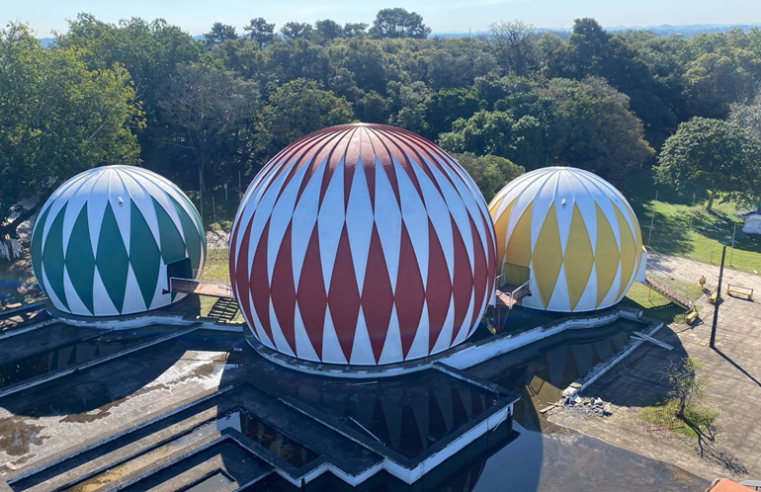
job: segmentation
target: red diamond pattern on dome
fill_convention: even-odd
[[[472,273],[466,247],[457,227],[452,218],[452,231],[454,239],[454,249],[455,253],[453,287],[454,317],[454,328],[452,334],[452,341],[453,343],[463,325],[471,299],[473,291],[473,282]]]
[[[327,295],[324,288],[324,282],[322,274],[318,235],[316,229],[314,229],[308,244],[302,268],[297,294],[297,300],[305,329],[318,358],[321,358],[322,348],[323,329],[327,304]]]
[[[360,297],[352,262],[351,253],[346,227],[343,227],[335,259],[328,298],[328,304],[335,330],[346,360],[351,360],[351,353],[360,305]]]
[[[445,257],[432,225],[429,219],[429,262],[426,298],[429,320],[429,352],[432,352],[435,345],[444,326],[452,298],[452,292],[451,279],[447,270]]]
[[[293,281],[291,254],[291,225],[289,224],[283,237],[282,243],[285,247],[280,247],[274,266],[270,288],[272,305],[281,330],[292,351],[295,351],[296,342],[294,336],[294,320],[296,303],[295,288]]]
[[[397,312],[399,321],[403,353],[406,359],[416,334],[425,302],[425,292],[421,275],[406,225],[403,225],[400,258],[398,271],[397,284],[395,291],[395,299],[403,300],[403,302],[396,302]]]
[[[304,359],[367,365],[400,362],[430,355],[464,341],[478,325],[494,287],[495,243],[486,207],[473,182],[454,160],[429,141],[407,131],[382,125],[345,125],[316,132],[297,141],[277,155],[252,182],[238,211],[231,236],[230,268],[234,291],[250,329],[250,334],[272,348]]]
[[[271,341],[274,341],[273,335],[270,323],[270,286],[267,271],[267,241],[269,229],[269,219],[265,226],[256,248],[251,268],[250,279],[249,286],[239,291],[239,295],[250,291],[253,304],[259,323],[254,323],[257,329],[264,331]],[[253,324],[249,320],[249,325]]]
[[[377,229],[373,227],[364,284],[362,291],[362,306],[373,352],[375,357],[375,364],[379,360],[385,341],[394,302],[394,295]]]

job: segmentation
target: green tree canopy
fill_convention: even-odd
[[[706,209],[711,211],[717,193],[734,193],[749,197],[758,197],[758,184],[761,177],[761,144],[745,129],[733,123],[721,120],[696,117],[678,126],[677,133],[667,139],[658,157],[658,164],[655,168],[655,182],[672,185],[679,193],[695,193],[708,199]]]
[[[300,78],[286,83],[279,87],[271,94],[267,105],[261,110],[256,127],[258,146],[265,156],[269,158],[299,137],[323,128],[352,121],[352,105],[342,97],[336,97],[332,92],[321,89],[314,81]]]
[[[164,144],[185,151],[194,162],[198,173],[199,190],[205,191],[207,175],[215,175],[219,167],[235,159],[241,147],[252,138],[250,133],[257,100],[257,88],[254,83],[237,78],[231,72],[200,65],[180,65],[168,78],[161,92],[159,104],[169,124],[164,134]]]
[[[49,194],[65,180],[78,173],[96,166],[115,163],[134,164],[139,163],[139,146],[130,128],[143,125],[142,114],[135,103],[135,93],[126,70],[120,65],[94,70],[88,68],[85,60],[90,54],[82,50],[59,47],[51,50],[44,49],[25,25],[12,23],[0,31],[0,159],[0,233],[14,233],[19,223],[35,213]],[[36,206],[26,210],[18,203],[25,199],[36,199]],[[18,214],[14,220],[7,221],[13,214]]]
[[[224,24],[220,22],[215,22],[212,26],[211,30],[203,35],[208,47],[210,47],[228,40],[236,39],[238,36],[235,27],[231,25]]]
[[[537,65],[536,48],[536,33],[534,27],[521,21],[517,20],[512,22],[502,22],[491,24],[487,42],[504,73],[514,73],[520,76],[526,76],[530,71],[534,71]]]
[[[253,19],[251,19],[248,25],[244,27],[244,31],[247,33],[247,37],[257,43],[261,47],[275,40],[276,36],[274,35],[275,23],[267,23],[265,19],[261,17]]]
[[[366,31],[368,27],[368,23],[346,23],[343,30],[344,36],[349,38],[356,37],[360,37],[366,35]]]
[[[422,16],[414,12],[409,12],[402,8],[389,8],[380,10],[377,15],[370,30],[371,35],[378,38],[401,38],[405,37],[425,39],[431,33],[431,29],[424,24]]]
[[[313,29],[312,25],[308,23],[292,22],[287,22],[281,29],[280,31],[283,37],[292,39],[309,37],[308,36],[312,33]]]
[[[559,79],[551,80],[546,93],[554,102],[554,108],[548,129],[549,160],[558,164],[586,169],[617,183],[622,183],[654,156],[654,151],[645,139],[642,122],[629,109],[629,98],[608,85],[604,79],[590,77],[578,83]]]
[[[477,184],[486,201],[489,202],[502,187],[525,172],[524,168],[515,164],[509,160],[499,156],[492,155],[478,156],[472,153],[467,152],[462,154],[451,154],[464,168]]]
[[[327,43],[344,35],[343,27],[335,21],[328,19],[315,21],[315,36],[319,43]]]

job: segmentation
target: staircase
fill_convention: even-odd
[[[691,310],[693,307],[693,302],[682,288],[681,289],[673,285],[668,285],[668,283],[652,275],[646,274],[646,285],[657,292],[661,294],[680,306],[687,310]]]
[[[217,319],[223,321],[232,321],[238,313],[238,306],[235,300],[228,298],[219,298],[212,307],[208,315],[208,317]]]

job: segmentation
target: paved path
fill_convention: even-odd
[[[613,415],[607,418],[587,417],[565,411],[554,413],[549,420],[602,439],[607,442],[652,458],[670,463],[709,480],[723,475],[738,479],[761,479],[761,356],[761,303],[726,297],[720,308],[716,351],[709,347],[713,307],[707,304],[700,313],[708,322],[690,329],[682,326],[664,327],[656,337],[676,347],[670,352],[651,344],[645,344],[584,392],[586,396],[599,396],[612,403]],[[703,373],[708,379],[706,406],[720,412],[713,427],[706,437],[699,439],[685,437],[669,431],[648,432],[638,415],[642,408],[663,399],[667,391],[667,385],[663,378],[664,368],[668,360],[686,356],[695,357],[705,365]],[[659,265],[665,267],[681,265],[679,259],[669,259]],[[675,269],[672,276],[691,274]]]
[[[685,258],[666,255],[655,252],[648,251],[648,269],[682,282],[693,284],[697,284],[700,277],[704,275],[707,280],[706,288],[715,289],[718,283],[719,266],[708,264]],[[761,276],[735,270],[731,268],[725,267],[723,284],[731,283],[756,289],[761,295]]]

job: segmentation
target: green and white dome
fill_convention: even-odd
[[[175,185],[161,176],[138,167],[116,165],[96,168],[82,173],[68,180],[54,192],[41,209],[34,227],[31,244],[32,266],[39,283],[58,311],[83,316],[108,316],[134,314],[170,305],[179,296],[162,292],[167,288],[166,265],[189,258],[193,277],[200,276],[206,254],[205,234],[199,214],[185,194]]]

